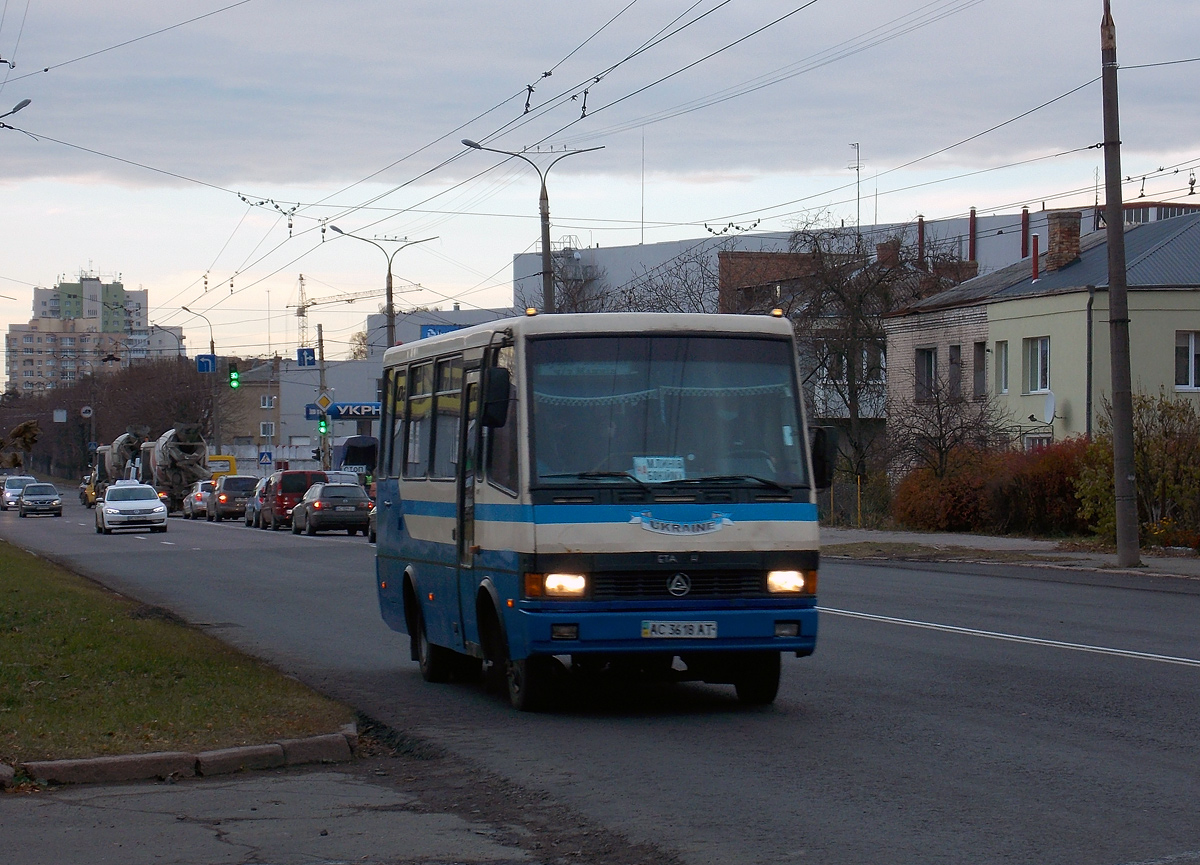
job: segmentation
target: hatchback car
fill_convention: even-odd
[[[259,528],[276,530],[280,527],[290,525],[293,509],[306,492],[314,483],[327,483],[327,477],[323,471],[311,470],[282,470],[272,474],[265,489],[259,520]]]
[[[292,511],[292,530],[295,535],[302,531],[311,536],[322,530],[335,529],[344,529],[352,536],[361,530],[366,535],[369,525],[369,511],[372,504],[364,489],[357,484],[316,483],[312,486]]]
[[[214,487],[205,504],[205,513],[208,521],[220,521],[227,518],[244,518],[249,498],[259,480],[253,475],[223,475],[214,482]]]
[[[35,477],[22,475],[5,476],[2,492],[0,492],[0,510],[6,510],[17,507],[17,501],[25,485],[36,482]]]
[[[18,515],[23,518],[30,514],[50,514],[61,518],[63,511],[62,499],[56,487],[49,483],[28,483],[23,489],[17,500]]]
[[[269,480],[269,476],[259,479],[246,504],[245,517],[245,525],[248,527],[257,527],[259,523],[259,517],[263,501],[265,487]]]
[[[184,519],[196,519],[206,512],[207,500],[213,489],[214,485],[213,480],[194,482],[184,497],[181,507]]]
[[[129,480],[121,480],[106,488],[103,500],[98,501],[95,509],[97,533],[111,534],[114,529],[135,528],[150,528],[152,532],[167,532],[167,506],[161,502],[154,487]]]

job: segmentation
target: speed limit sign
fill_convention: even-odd
[[[80,410],[81,416],[86,419],[87,418],[91,418],[93,415],[93,408],[89,405],[84,405]]]

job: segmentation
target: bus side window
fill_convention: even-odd
[[[407,427],[405,460],[403,474],[405,478],[422,478],[427,477],[432,435],[433,381],[433,367],[431,362],[411,367],[410,373],[411,379],[407,404]]]
[[[510,395],[506,420],[503,426],[485,429],[486,440],[487,474],[489,481],[506,490],[515,493],[518,489],[518,434],[517,405],[514,370],[514,349],[509,345],[498,350],[495,354],[495,365],[507,368],[510,372]]]
[[[431,476],[437,478],[455,478],[458,456],[458,443],[462,400],[461,396],[462,378],[462,358],[460,356],[437,361],[435,422],[435,437]]]
[[[399,477],[404,456],[404,440],[407,370],[402,367],[389,371],[395,378],[388,381],[386,391],[391,413],[387,415],[390,425],[390,443],[387,453],[387,463],[382,463],[387,477]]]

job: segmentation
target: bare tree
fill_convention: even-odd
[[[349,341],[350,348],[349,353],[349,359],[354,360],[360,360],[367,359],[369,355],[368,337],[366,329],[352,334]]]
[[[888,406],[888,443],[893,466],[898,472],[921,468],[929,469],[938,479],[946,476],[952,453],[966,448],[982,450],[1011,446],[1014,425],[1002,408],[988,396],[967,399],[945,373],[930,380],[919,379],[915,373],[908,387],[893,382],[892,398]]]
[[[818,416],[844,417],[845,437],[852,470],[857,475],[865,475],[881,441],[882,424],[864,422],[869,418],[879,418],[886,399],[885,362],[886,336],[882,321],[886,314],[955,284],[972,271],[962,268],[951,248],[919,247],[911,240],[911,232],[900,230],[868,248],[868,241],[858,230],[815,226],[798,227],[789,240],[789,252],[797,260],[795,277],[747,288],[744,300],[753,310],[779,306],[793,320],[801,345],[802,363],[821,386],[822,398],[816,406]]]
[[[614,290],[616,302],[621,310],[644,312],[713,313],[718,310],[719,294],[719,253],[734,248],[732,239],[714,245],[709,242],[698,243],[664,263],[653,267],[644,267],[641,274]]]

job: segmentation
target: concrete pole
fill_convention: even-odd
[[[541,248],[542,270],[543,304],[543,313],[555,313],[555,290],[550,241],[550,223],[548,195],[544,174],[539,170],[541,185],[539,204],[539,209],[541,225]]]
[[[1101,25],[1103,118],[1106,195],[1105,215],[1108,257],[1115,505],[1118,564],[1124,568],[1140,565],[1133,431],[1129,323],[1120,146],[1115,25],[1110,11],[1110,0],[1104,0],[1104,14]]]

